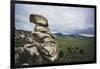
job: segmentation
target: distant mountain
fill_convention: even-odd
[[[81,34],[77,33],[69,34],[58,33],[54,33],[54,34],[56,37],[60,37],[71,38],[75,38],[88,37],[95,37],[93,35],[85,34]]]
[[[55,36],[59,37],[63,37],[65,36],[61,33],[54,33]]]
[[[75,33],[71,34],[67,33],[68,34],[58,32],[56,33],[52,33],[56,36],[54,37],[58,37],[71,38],[79,38],[86,37],[84,38],[91,37],[95,37],[93,35],[85,34]],[[16,35],[15,33],[15,39],[26,39],[28,41],[32,42],[31,35],[31,31],[18,30],[15,30]]]

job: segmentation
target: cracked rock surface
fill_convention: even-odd
[[[57,59],[59,55],[59,51],[60,51],[58,47],[57,42],[56,43],[55,38],[51,32],[49,28],[47,19],[44,17],[40,15],[36,15],[32,14],[31,16],[30,14],[30,22],[34,23],[35,25],[34,29],[31,34],[31,37],[26,38],[28,39],[29,38],[31,43],[27,44],[27,43],[22,47],[15,48],[15,61],[16,65],[24,65],[24,64],[28,65],[41,63],[46,60],[47,61],[51,61],[51,62],[56,60]],[[24,35],[23,35],[21,35],[21,38],[25,38],[26,41],[26,39]],[[18,38],[20,37],[18,36],[17,36]]]

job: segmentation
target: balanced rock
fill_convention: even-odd
[[[22,47],[15,48],[15,64],[19,66],[24,65],[32,65],[42,63],[48,62],[52,62],[59,58],[60,50],[58,47],[58,45],[52,33],[48,27],[48,22],[46,18],[40,15],[32,15],[34,14],[30,15],[30,21],[34,23],[35,25],[34,29],[31,34],[31,36],[28,36],[28,38],[22,36],[21,39],[22,38],[29,41],[30,42],[32,43],[28,44],[27,43]],[[18,38],[20,38],[21,33],[20,35],[18,33]],[[26,34],[22,34],[24,35]]]
[[[48,22],[46,18],[40,15],[31,15],[30,19],[32,23],[33,22],[35,25],[36,23],[34,30],[33,32],[32,30],[32,34],[33,44],[35,43],[36,47],[38,48],[38,52],[43,55],[41,55],[41,56],[46,59],[52,61],[56,60],[59,56],[60,49],[59,51],[59,49],[56,41],[55,40],[53,35],[48,27]]]
[[[44,16],[40,15],[39,15],[34,14],[30,15],[30,22],[34,23],[35,24],[48,27],[48,22],[46,18]]]

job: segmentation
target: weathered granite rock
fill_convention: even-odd
[[[20,66],[24,65],[28,64],[26,65],[31,65],[38,64],[43,62],[43,59],[42,59],[38,50],[37,47],[32,44],[25,44],[24,47],[21,47],[15,48],[15,62],[16,66]]]
[[[39,51],[38,53],[37,47],[32,44],[25,44],[24,47],[25,50],[29,52],[30,55],[34,55],[34,54],[38,56],[39,56]]]
[[[47,19],[40,15],[31,15],[31,23],[32,21],[35,25],[36,23],[36,25],[33,32],[32,33],[32,37],[35,42],[32,43],[36,43],[36,47],[37,46],[40,53],[42,53],[42,57],[43,57],[51,61],[53,61],[58,58],[59,54],[59,50],[60,51],[56,42],[53,35],[49,29],[47,25],[48,25]]]
[[[36,25],[33,32],[36,31],[34,32],[39,32],[49,34],[53,39],[54,37],[54,36],[51,31],[50,31],[48,27],[47,27]]]
[[[35,24],[48,27],[48,21],[45,17],[41,15],[31,14],[30,17],[30,22],[35,23]]]
[[[36,24],[33,31],[32,30],[30,41],[33,43],[31,44],[26,44],[22,47],[15,48],[15,61],[16,65],[29,65],[42,63],[46,61],[46,62],[55,61],[58,57],[59,59],[59,56],[60,50],[59,50],[57,42],[56,42],[54,37],[49,28],[48,27],[48,22],[46,18],[40,15],[31,15],[30,17],[30,21],[34,23],[35,24]],[[24,37],[27,39],[24,40],[29,39],[29,37],[27,38],[24,36],[21,36],[21,38],[25,38]]]

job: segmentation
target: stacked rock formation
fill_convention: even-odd
[[[30,63],[36,63],[34,62],[41,63],[41,62],[46,60],[50,61],[54,61],[58,58],[59,54],[59,50],[60,51],[58,47],[57,42],[56,43],[55,38],[48,27],[49,26],[48,23],[47,19],[44,17],[40,15],[36,15],[32,14],[31,16],[30,14],[30,22],[34,23],[35,25],[34,29],[31,34],[32,36],[32,44],[25,44],[24,47],[21,48],[21,47],[17,49],[16,50],[16,54],[17,56],[14,58],[17,58],[16,61],[17,61],[18,58],[17,59],[18,53],[17,55],[18,49],[20,53],[21,54],[24,55],[25,53],[28,54],[27,59],[31,56],[32,59],[31,60],[32,62]],[[20,56],[22,55],[18,55]],[[25,63],[24,61],[23,63]]]
[[[33,32],[32,33],[33,44],[36,45],[37,49],[38,48],[40,54],[43,54],[41,56],[48,60],[53,61],[58,58],[59,51],[58,46],[53,35],[49,29],[48,26],[48,22],[46,18],[40,15],[33,15],[33,13],[30,17],[30,21],[35,24],[36,24]]]

